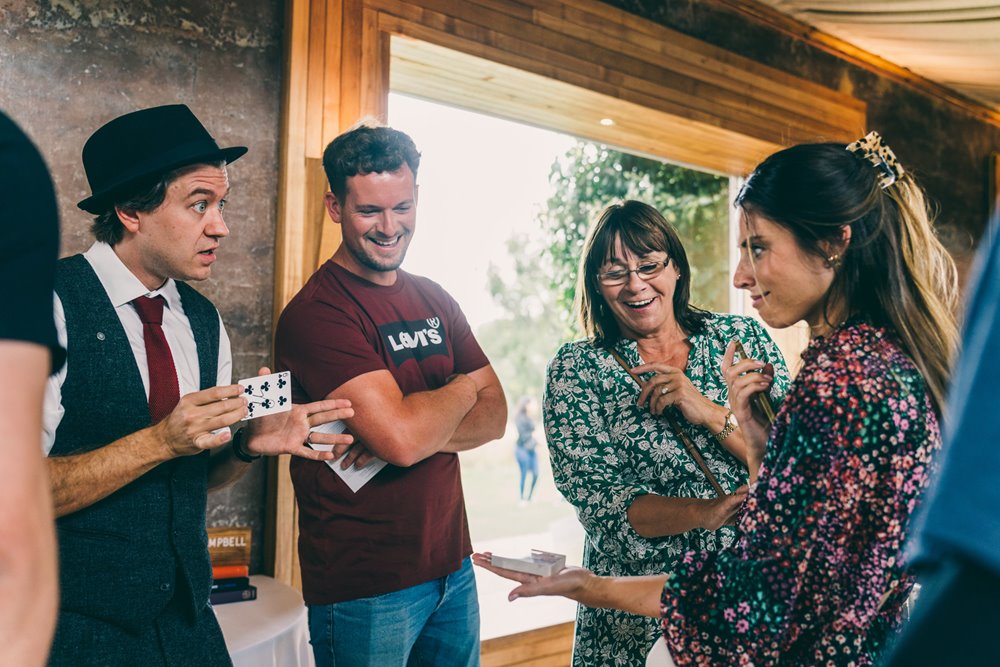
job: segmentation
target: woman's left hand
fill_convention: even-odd
[[[523,573],[492,565],[490,552],[471,554],[474,564],[497,575],[522,584],[510,592],[509,597],[510,602],[520,597],[551,596],[560,596],[586,603],[588,586],[596,577],[589,569],[575,567],[568,567],[549,577]]]
[[[661,415],[670,406],[675,406],[689,423],[699,426],[707,426],[720,407],[702,395],[681,369],[661,363],[646,363],[631,369],[636,376],[652,372],[656,374],[642,383],[638,402],[639,406],[648,405],[650,412],[655,415]]]

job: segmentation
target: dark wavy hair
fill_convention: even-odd
[[[883,190],[872,164],[836,143],[798,145],[772,154],[753,171],[734,201],[750,228],[757,215],[790,231],[803,251],[826,259],[842,242],[842,227],[849,226],[852,234],[825,300],[823,315],[828,316],[831,298],[842,299],[851,315],[861,315],[873,324],[893,330],[922,374],[939,413],[945,397],[952,359],[959,341],[955,315],[958,291],[955,264],[934,233],[929,205],[920,187],[908,172]]]
[[[601,293],[597,277],[600,267],[608,260],[619,243],[637,255],[644,255],[653,252],[665,252],[680,275],[676,285],[673,298],[674,316],[681,328],[689,335],[700,333],[710,313],[690,305],[690,268],[684,248],[676,231],[656,208],[637,200],[628,200],[607,207],[589,233],[585,241],[578,274],[576,310],[585,334],[601,347],[611,347],[621,336],[619,326]]]
[[[364,123],[338,136],[326,147],[323,157],[323,165],[333,194],[343,203],[345,197],[347,179],[359,174],[394,172],[405,163],[416,178],[421,156],[411,138],[403,132],[387,127]]]

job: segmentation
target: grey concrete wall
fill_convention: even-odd
[[[913,172],[939,207],[938,228],[943,241],[964,269],[974,246],[985,227],[989,210],[987,187],[987,159],[991,152],[1000,150],[1000,127],[980,121],[953,105],[935,99],[768,28],[748,22],[741,16],[714,3],[697,0],[603,0],[609,4],[762,63],[860,98],[868,104],[869,129],[878,130],[892,147],[904,166]]]
[[[144,107],[178,102],[188,104],[222,145],[248,145],[251,151],[229,168],[233,191],[225,215],[232,233],[224,242],[211,279],[196,286],[218,306],[233,342],[235,377],[251,376],[270,356],[274,229],[276,213],[277,161],[282,63],[283,5],[275,0],[214,1],[210,0],[53,0],[49,1],[1,0],[0,5],[0,106],[32,136],[50,166],[61,203],[63,255],[81,252],[90,245],[89,218],[74,204],[89,194],[80,156],[83,144],[94,130],[111,118]],[[254,527],[253,569],[261,567],[265,466],[258,461],[238,484],[209,496],[209,525],[250,525]]]

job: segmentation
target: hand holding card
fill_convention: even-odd
[[[327,464],[347,485],[355,493],[382,470],[386,464],[385,460],[374,458],[363,466],[351,465],[346,470],[342,468],[341,463],[348,454],[348,452],[333,460],[326,461]],[[343,433],[347,427],[343,421],[338,420],[313,427],[310,432],[329,433]],[[309,444],[314,449],[325,451],[332,451],[333,445]]]
[[[242,421],[259,418],[266,415],[289,411],[292,407],[290,379],[290,372],[285,371],[239,380],[239,384],[244,387],[244,397],[247,401],[248,414]]]
[[[250,421],[245,428],[247,432],[245,449],[250,456],[258,454],[272,456],[287,454],[313,460],[328,460],[333,454],[312,449],[306,443],[311,428],[316,425],[349,418],[355,415],[349,400],[341,399],[327,399],[304,404],[293,404],[291,400],[291,377],[289,372],[270,373],[268,367],[261,367],[258,377],[241,380],[239,384],[244,390],[243,396],[248,402],[247,410]],[[349,445],[354,440],[349,433],[325,436],[323,440],[341,445]]]

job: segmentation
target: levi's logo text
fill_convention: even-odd
[[[398,366],[408,359],[422,360],[435,355],[448,355],[444,328],[440,318],[433,317],[419,320],[396,322],[383,325],[379,327],[379,331],[389,349],[393,362]]]

